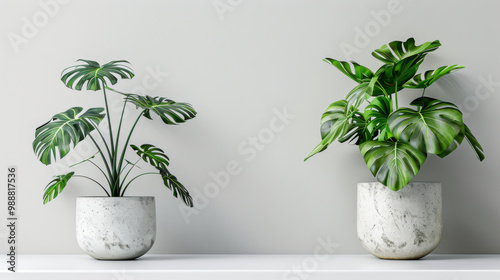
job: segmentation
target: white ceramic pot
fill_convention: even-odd
[[[357,225],[358,237],[364,248],[372,254],[383,259],[418,259],[428,254],[435,249],[441,240],[442,232],[442,208],[441,183],[411,183],[399,191],[393,191],[378,182],[371,183],[358,183]]]
[[[78,243],[81,249],[91,256],[97,259],[108,260],[122,260],[138,258],[148,252],[154,243],[156,234],[156,222],[155,201],[154,197],[78,197],[76,207],[76,231]]]

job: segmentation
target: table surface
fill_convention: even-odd
[[[353,255],[160,255],[148,254],[136,260],[128,261],[98,261],[86,255],[18,255],[17,273],[8,272],[5,267],[0,273],[2,279],[8,279],[14,274],[19,277],[24,274],[25,278],[11,278],[17,279],[63,279],[79,275],[86,275],[84,279],[128,280],[147,279],[162,279],[166,276],[172,276],[172,279],[244,279],[286,279],[292,280],[319,279],[332,279],[335,275],[337,279],[366,279],[368,272],[371,279],[389,279],[401,277],[408,279],[422,279],[422,273],[426,273],[425,280],[435,279],[448,280],[478,279],[478,274],[483,279],[500,279],[500,255],[442,255],[432,254],[420,260],[407,261],[397,260],[382,260],[367,254]]]

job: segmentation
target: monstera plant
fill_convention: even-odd
[[[455,150],[465,139],[471,146],[480,161],[485,158],[482,147],[464,122],[462,113],[455,104],[426,96],[424,91],[441,77],[465,67],[458,65],[444,66],[417,74],[419,68],[428,53],[435,51],[442,44],[437,40],[416,46],[413,37],[405,41],[394,41],[374,51],[372,55],[383,63],[375,72],[355,62],[340,61],[329,58],[323,60],[337,68],[358,84],[347,95],[345,99],[334,102],[328,106],[321,119],[321,142],[316,146],[305,160],[326,149],[336,140],[342,143],[349,142],[358,145],[368,167],[377,180],[384,185],[395,191],[399,190],[406,186],[419,171],[429,153],[444,158]],[[410,107],[399,107],[398,96],[403,89],[422,89],[421,95],[410,103]]]
[[[44,204],[56,198],[66,187],[70,179],[78,177],[85,178],[99,185],[109,197],[122,197],[132,182],[142,176],[149,175],[155,175],[162,180],[164,185],[173,192],[173,196],[181,198],[186,205],[193,207],[192,198],[187,190],[169,170],[169,159],[161,149],[150,144],[145,144],[138,146],[129,144],[132,135],[140,119],[144,118],[152,120],[152,115],[156,115],[167,125],[179,124],[195,117],[196,112],[188,103],[179,103],[163,97],[152,97],[120,92],[109,87],[116,84],[119,78],[124,79],[132,79],[135,75],[126,60],[113,61],[102,65],[94,61],[79,59],[80,64],[66,68],[62,73],[61,80],[69,88],[79,91],[86,89],[90,91],[101,91],[104,99],[104,108],[92,108],[85,110],[80,107],[73,107],[55,115],[47,122],[36,129],[35,139],[33,143],[33,150],[43,164],[48,165],[66,156],[81,140],[89,139],[95,146],[98,153],[72,166],[84,163],[90,163],[104,176],[102,181],[72,172],[57,176],[47,185],[43,198]],[[120,118],[117,126],[113,126],[108,104],[108,92],[112,92],[123,96],[123,105]],[[126,107],[129,103],[134,105],[139,110],[139,114],[129,131],[122,131],[122,124]],[[145,172],[130,179],[129,176],[140,160],[144,160],[154,168],[156,172]],[[133,162],[126,158],[126,152],[129,148],[135,152],[138,159]],[[99,124],[106,118],[108,133],[103,133]],[[100,157],[100,162],[96,162],[96,156]]]

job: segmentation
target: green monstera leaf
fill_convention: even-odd
[[[474,136],[469,128],[465,125],[464,124],[465,136],[465,137],[470,145],[473,149],[476,154],[477,158],[481,161],[483,161],[485,158],[484,151],[482,147],[479,143],[475,136]]]
[[[438,154],[437,155],[442,158],[446,157],[447,156],[457,149],[458,147],[463,141],[465,137],[465,123],[461,128],[460,132],[458,134],[454,139],[452,143],[442,152]]]
[[[130,145],[130,146],[137,154],[140,157],[145,161],[149,163],[153,166],[159,168],[167,168],[165,167],[169,165],[169,158],[165,155],[163,150],[154,146],[150,144],[144,144],[140,146],[140,148],[134,145]]]
[[[165,186],[173,192],[173,196],[181,198],[182,200],[187,206],[192,207],[194,206],[192,198],[189,193],[187,189],[178,181],[178,179],[165,168],[159,168],[161,167],[157,168],[163,180]]]
[[[45,204],[56,198],[64,189],[66,187],[67,183],[71,178],[74,174],[74,172],[70,172],[70,173],[63,175],[58,175],[46,186],[45,191],[43,198],[43,204]]]
[[[367,141],[372,140],[372,133],[368,129],[368,123],[365,119],[363,115],[358,112],[354,112],[345,130],[344,134],[337,140],[341,143],[347,142],[352,143],[359,145]]]
[[[330,104],[323,114],[321,120],[321,126],[320,128],[322,141],[314,148],[305,160],[320,152],[324,151],[332,142],[346,133],[347,129],[350,119],[351,115],[348,111],[348,104],[346,100],[340,100]]]
[[[437,155],[442,158],[444,158],[445,157],[458,148],[458,146],[462,143],[464,139],[467,139],[467,141],[470,145],[479,160],[482,161],[485,159],[484,151],[482,147],[479,143],[475,136],[472,133],[468,126],[464,124],[461,129],[460,133],[455,138],[452,144],[443,152]]]
[[[143,114],[146,118],[151,119],[151,112],[157,114],[162,120],[166,124],[177,124],[182,123],[186,121],[195,117],[197,113],[191,105],[186,103],[179,103],[169,99],[162,97],[158,97],[142,96],[131,94],[127,94],[127,101],[133,103],[139,108],[144,109],[144,113]]]
[[[113,85],[117,83],[119,77],[123,79],[130,79],[134,77],[132,69],[128,66],[129,62],[125,60],[112,61],[101,66],[97,61],[80,59],[76,61],[84,62],[82,64],[69,67],[63,70],[61,77],[62,82],[69,88],[80,91],[86,83],[86,89],[89,90],[96,91],[101,89],[103,85],[110,83]]]
[[[452,65],[450,66],[444,66],[440,67],[435,70],[431,70],[427,71],[423,74],[419,74],[415,76],[410,80],[403,85],[406,88],[426,88],[436,81],[440,78],[457,70],[461,69],[466,67],[459,65]]]
[[[359,63],[353,62],[340,61],[330,58],[325,58],[324,61],[336,67],[343,73],[353,80],[359,83],[369,82],[373,76],[373,72],[366,67],[358,64]]]
[[[410,105],[419,106],[419,110],[415,110],[408,108],[402,108],[392,113],[389,118],[388,122],[390,130],[399,141],[406,143],[423,152],[435,154],[441,154],[449,147],[460,132],[463,125],[462,114],[458,108],[454,104],[427,97],[421,97],[414,100]]]
[[[364,113],[364,117],[368,123],[367,128],[371,135],[375,135],[379,131],[378,138],[379,141],[384,141],[392,137],[393,137],[392,132],[391,132],[387,123],[389,117],[392,112],[392,102],[387,97],[379,96],[372,100],[372,101],[365,109]]]
[[[35,138],[33,142],[33,149],[40,161],[46,165],[50,164],[59,157],[62,158],[68,154],[70,150],[80,142],[96,128],[105,116],[105,114],[100,114],[105,110],[102,108],[91,108],[81,115],[77,115],[83,110],[81,107],[73,107],[64,112],[57,114],[48,122],[36,129]]]
[[[423,56],[416,55],[409,57],[405,58],[399,61],[394,64],[383,65],[377,73],[378,77],[378,83],[384,88],[386,93],[391,94],[401,90],[406,82],[413,78],[417,72],[419,67],[424,60]]]
[[[372,52],[373,56],[386,64],[394,64],[406,58],[416,55],[424,55],[437,49],[441,45],[438,39],[431,42],[427,42],[416,47],[414,38],[409,38],[406,42],[399,41],[395,41],[391,42]]]
[[[419,171],[426,159],[427,155],[407,144],[399,142],[381,141],[369,141],[360,145],[360,150],[368,167],[377,180],[392,190],[396,191],[405,187]]]

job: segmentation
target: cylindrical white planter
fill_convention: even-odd
[[[118,260],[135,259],[145,254],[153,246],[156,235],[156,222],[155,201],[154,197],[78,197],[76,207],[76,231],[78,243],[81,249],[91,256],[97,259],[108,260]]]
[[[428,254],[435,249],[441,240],[442,232],[442,208],[441,183],[411,183],[398,191],[394,191],[377,182],[371,183],[358,183],[357,225],[358,237],[365,249],[377,257],[384,259],[418,259]]]

